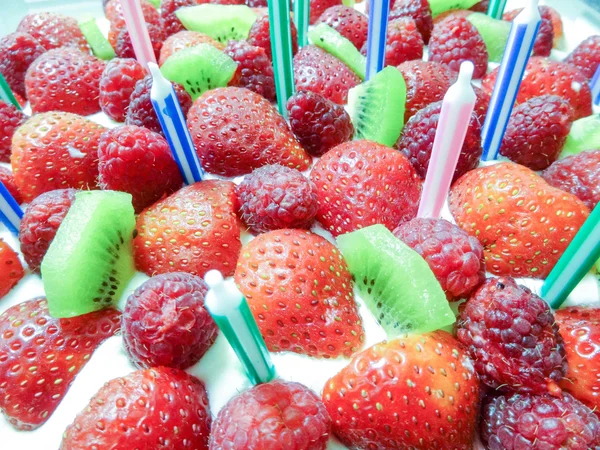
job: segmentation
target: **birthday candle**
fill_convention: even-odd
[[[482,130],[482,143],[483,151],[482,160],[487,161],[496,159],[517,94],[527,63],[531,54],[535,39],[541,22],[541,18],[537,4],[538,0],[529,0],[527,7],[517,15],[512,23],[507,43],[494,87],[485,121]]]
[[[270,36],[272,44],[272,54],[278,109],[283,116],[287,118],[287,100],[294,94],[295,90],[293,71],[292,41],[291,37],[289,0],[268,0],[268,4],[270,28]]]
[[[424,184],[418,211],[418,217],[438,218],[444,203],[453,178],[456,166],[460,155],[476,100],[476,96],[471,84],[474,67],[471,61],[461,63],[458,79],[448,90],[444,97],[434,140],[432,152]]]
[[[294,14],[294,21],[297,29],[298,39],[298,44],[300,48],[304,47],[308,44],[308,40],[307,36],[310,16],[310,0],[294,0],[293,4]]]
[[[385,51],[388,20],[390,5],[390,0],[369,0],[369,19],[368,26],[366,76],[366,81],[383,69],[385,62]]]
[[[271,381],[275,376],[275,370],[268,351],[246,299],[233,283],[225,282],[220,272],[216,270],[211,270],[205,276],[205,280],[210,289],[206,296],[205,305],[219,328],[223,333],[246,370],[249,378],[255,384]]]
[[[592,99],[594,104],[598,106],[600,106],[600,64],[599,64],[591,81],[590,84],[591,89],[592,93]]]
[[[0,221],[6,225],[8,229],[12,231],[17,236],[21,220],[23,216],[23,212],[18,203],[10,193],[2,182],[0,182]]]
[[[153,78],[151,93],[151,101],[163,131],[186,184],[191,184],[203,180],[205,174],[200,162],[187,127],[184,116],[175,91],[172,84],[164,77],[155,63],[149,63],[148,66]]]
[[[490,0],[487,11],[487,15],[495,19],[502,19],[507,0]]]
[[[18,109],[20,110],[22,109],[20,105],[14,96],[7,82],[2,73],[0,73],[0,99],[7,103],[12,104]]]
[[[156,59],[143,14],[139,0],[121,0],[122,9],[127,28],[133,47],[136,58],[140,64],[145,68],[149,62],[157,63]]]

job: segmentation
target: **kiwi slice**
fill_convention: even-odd
[[[483,39],[488,52],[489,61],[494,62],[501,62],[504,51],[508,38],[511,26],[510,22],[495,19],[482,13],[472,13],[466,19],[471,22],[479,32]]]
[[[353,43],[344,37],[338,32],[324,23],[322,23],[312,28],[307,35],[314,45],[321,48],[331,54],[344,63],[363,80],[365,79],[366,65],[366,59],[353,44]]]
[[[250,30],[257,17],[255,13],[248,6],[242,5],[230,5],[202,4],[196,6],[181,8],[176,11],[176,15],[180,20],[186,29],[203,33],[212,37],[222,43],[226,43],[230,40],[240,40],[247,39]]]
[[[377,224],[353,232],[338,236],[337,242],[348,265],[360,293],[368,308],[385,330],[389,339],[407,332],[424,333],[442,328],[454,323],[455,317],[449,305],[443,290],[424,259],[420,255],[398,239],[385,226]]]
[[[594,115],[579,119],[573,122],[559,158],[563,158],[572,155],[574,155],[586,150],[591,150],[600,148],[600,114],[596,114]]]
[[[453,10],[467,10],[481,1],[482,0],[429,0],[429,4],[431,9],[432,15],[434,17],[446,11]]]
[[[404,123],[404,116],[406,97],[406,84],[401,72],[393,66],[388,66],[378,73],[371,79],[351,89],[348,96],[348,108],[355,130],[355,138],[371,140],[390,147],[394,145],[400,136]]]
[[[50,314],[54,317],[63,318],[81,315],[109,306],[119,299],[124,288],[135,273],[132,250],[132,235],[136,224],[131,194],[113,191],[84,191],[76,194],[74,202],[60,226],[41,264],[41,274]]]
[[[116,56],[113,48],[110,43],[102,33],[98,26],[95,18],[90,15],[83,18],[78,24],[81,31],[91,48],[94,55],[99,58],[105,60],[110,60]]]
[[[236,62],[227,55],[209,44],[200,44],[195,46],[182,49],[169,57],[163,64],[160,70],[167,79],[182,85],[194,100],[204,92],[213,88],[226,86],[233,76],[237,68]]]

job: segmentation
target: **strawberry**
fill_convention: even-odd
[[[361,49],[367,40],[368,26],[368,18],[363,14],[354,8],[343,5],[337,5],[327,9],[319,18],[316,24],[323,23],[327,24],[353,43],[357,49]]]
[[[360,78],[347,66],[337,58],[318,47],[311,45],[307,45],[301,49],[294,58],[294,75],[297,91],[304,90],[308,90],[322,95],[332,101],[339,104],[343,104],[347,103],[348,95],[348,91],[352,88],[361,83]]]
[[[123,377],[113,379],[103,386],[90,401],[89,405],[81,411],[64,433],[60,450],[131,449],[208,450],[208,444],[211,422],[208,397],[203,382],[181,370],[162,367],[134,371]]]
[[[94,351],[103,341],[117,333],[120,328],[120,312],[114,309],[108,309],[68,319],[55,319],[49,315],[46,298],[40,297],[13,306],[0,315],[0,407],[12,425],[21,430],[32,430],[44,424],[56,409],[78,373],[85,365]]]
[[[11,169],[5,166],[0,166],[0,182],[4,184],[5,187],[8,191],[14,198],[18,204],[23,203],[23,199],[19,190],[15,183],[14,176]]]
[[[423,49],[424,45],[423,40],[414,20],[408,17],[401,17],[388,22],[385,56],[385,65],[396,66],[404,62],[414,60],[420,60],[423,55]],[[367,55],[367,45],[366,41],[361,50],[362,55]]]
[[[398,151],[370,141],[363,140],[343,143],[327,152],[315,165],[310,175],[317,188],[319,208],[316,216],[320,223],[335,236],[374,224],[382,224],[392,231],[401,223],[415,217],[421,192],[422,182],[407,158]]]
[[[137,269],[150,275],[180,271],[202,276],[210,269],[219,269],[225,277],[233,274],[241,246],[240,237],[240,225],[236,213],[238,207],[235,195],[235,186],[232,182],[216,180],[205,180],[182,189],[144,210],[137,218],[135,237],[133,243],[134,253]]]
[[[270,351],[291,351],[317,357],[331,358],[343,355],[349,357],[360,348],[364,339],[364,331],[354,298],[352,278],[345,261],[338,249],[323,237],[304,230],[284,229],[261,234],[244,246],[237,264],[235,280],[248,302]]]
[[[589,37],[578,45],[567,57],[564,61],[576,66],[588,79],[592,79],[597,68],[600,63],[600,35],[595,35]]]
[[[600,308],[571,307],[555,312],[555,318],[564,342],[568,364],[567,374],[560,383],[560,387],[588,406],[600,416]]]
[[[556,263],[589,214],[589,210],[582,201],[573,195],[550,186],[539,176],[528,168],[509,162],[478,168],[467,173],[453,185],[449,195],[449,208],[459,226],[478,238],[483,245],[487,271],[497,275],[508,275],[516,277],[545,278]]]
[[[188,127],[204,169],[208,172],[226,176],[235,176],[245,174],[260,166],[276,163],[303,171],[310,167],[311,158],[296,140],[285,120],[265,98],[245,88],[228,87],[214,89],[204,93],[194,102],[187,115]]]
[[[447,332],[439,331],[422,335],[413,334],[390,341],[377,344],[356,355],[346,367],[326,382],[323,391],[323,400],[333,422],[333,430],[342,443],[350,448],[386,450],[400,449],[470,449],[477,419],[479,400],[479,382],[471,361],[462,345]]]
[[[4,240],[0,239],[0,299],[6,295],[24,276],[24,270],[17,254]],[[0,364],[1,362],[1,355],[0,357]],[[0,350],[0,356],[1,354],[1,348]]]
[[[110,0],[105,7],[105,14],[111,25],[111,29],[120,30],[126,28],[126,24],[122,9],[122,5],[120,0]],[[160,26],[162,25],[159,12],[152,4],[145,0],[141,0],[139,1],[146,24],[152,24]]]
[[[168,37],[164,42],[160,50],[159,65],[161,65],[173,54],[185,48],[194,46],[205,43],[211,45],[220,50],[224,49],[225,45],[215,40],[211,37],[202,33],[193,31],[184,30],[176,33]]]
[[[13,140],[11,162],[16,183],[25,201],[29,202],[42,193],[52,190],[72,187],[79,189],[97,189],[98,163],[98,145],[100,137],[105,128],[85,118],[70,113],[58,112],[49,112],[32,116],[14,133]]]
[[[540,57],[531,57],[527,65],[516,99],[516,103],[522,103],[531,98],[546,94],[560,96],[569,101],[575,112],[574,119],[578,119],[592,114],[592,100],[590,87],[587,77],[574,66],[568,63],[555,61]],[[498,69],[496,68],[483,79],[482,86],[491,93],[496,80]]]
[[[47,50],[53,49],[65,46],[78,48],[84,52],[89,52],[90,48],[75,19],[64,15],[48,12],[26,14],[17,26],[17,32],[28,33],[42,45]]]
[[[310,25],[315,24],[319,18],[325,11],[331,7],[342,4],[342,0],[310,0]]]

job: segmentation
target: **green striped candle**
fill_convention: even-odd
[[[487,15],[495,19],[502,19],[507,0],[490,0],[487,11]]]
[[[310,17],[310,0],[294,0],[293,4],[294,14],[294,21],[297,29],[298,35],[298,44],[300,48],[305,47],[308,43],[308,39],[307,35]]]
[[[287,111],[286,107],[287,101],[295,92],[293,72],[293,60],[291,40],[289,0],[268,0],[268,4],[273,65],[278,107],[280,113],[287,118]]]
[[[10,87],[7,82],[2,73],[0,73],[0,99],[7,103],[13,104],[16,108],[20,110],[22,109],[20,105],[14,96]]]

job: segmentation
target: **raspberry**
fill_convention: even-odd
[[[489,108],[489,104],[491,99],[491,94],[487,91],[477,86],[471,85],[476,95],[476,100],[473,112],[477,117],[480,124],[483,125]]]
[[[126,114],[125,123],[128,125],[133,125],[142,126],[152,131],[163,134],[163,132],[151,102],[150,93],[152,85],[152,76],[148,75],[137,82],[130,98],[129,107]],[[184,87],[177,83],[173,83],[174,88],[184,116],[186,116],[192,104],[191,96],[185,91]]]
[[[423,55],[423,49],[424,43],[421,35],[418,31],[415,23],[413,19],[406,17],[400,17],[389,22],[388,25],[385,58],[385,66],[396,66],[404,62],[412,60],[420,60]],[[362,55],[367,55],[367,45],[366,41],[361,50]]]
[[[250,30],[247,40],[249,44],[264,48],[267,55],[272,60],[271,44],[269,18],[268,15],[263,15],[255,21]],[[293,21],[290,19],[290,27],[292,39],[292,52],[294,56],[298,51],[297,34],[297,30]],[[312,18],[312,11],[311,16]]]
[[[232,449],[273,449],[278,448],[312,450],[325,450],[331,431],[331,420],[324,405],[315,393],[300,383],[276,380],[271,382],[257,385],[231,399],[221,410],[213,423],[209,446],[209,450]]]
[[[353,8],[343,5],[336,5],[325,10],[316,23],[325,23],[337,31],[343,36],[352,42],[357,49],[361,49],[367,40],[368,26],[368,19],[365,15]]]
[[[114,48],[116,55],[121,58],[135,58],[135,54],[129,33],[125,27],[119,31]],[[156,58],[159,59],[160,52],[165,36],[161,26],[150,23],[146,25],[154,53]]]
[[[177,9],[182,7],[193,6],[197,4],[196,0],[162,0],[161,3],[160,16],[161,24],[166,36],[170,36],[181,31],[185,30],[183,25],[175,13]]]
[[[204,305],[205,296],[208,289],[202,278],[184,272],[175,272],[154,276],[139,286],[128,299],[123,314],[122,323],[124,345],[131,361],[137,368],[149,368],[161,366],[184,369],[196,364],[217,339],[218,328]]]
[[[457,77],[457,73],[452,70],[447,66],[436,62],[415,60],[403,63],[398,66],[405,80],[407,89],[407,97],[405,111],[405,123],[408,122],[409,118],[429,104],[442,100],[448,89]]]
[[[539,6],[539,11],[542,19],[540,25],[534,44],[533,51],[533,55],[549,57],[553,46],[554,39],[553,16],[548,6]],[[517,15],[524,9],[522,7],[517,9],[505,12],[503,16],[503,20],[512,22]]]
[[[0,165],[0,181],[17,202],[17,203],[22,204],[23,200],[22,196],[15,182],[14,177],[12,171],[8,168]]]
[[[125,125],[111,129],[102,134],[98,148],[99,166],[99,184],[101,188],[126,192],[130,193],[133,197],[132,203],[137,214],[163,197],[176,191],[182,186],[183,180],[166,140],[160,135],[142,127]]]
[[[557,384],[565,374],[567,367],[563,342],[551,311],[547,303],[528,289],[517,284],[511,277],[489,278],[483,284],[461,308],[456,333],[458,339],[467,346],[481,380],[487,386],[503,391],[509,390],[524,393],[541,394],[549,391],[554,394],[561,391]]]
[[[95,57],[72,48],[60,48],[58,49],[50,50],[38,58],[28,69],[25,77],[26,91],[33,112],[38,113],[52,111],[64,111],[84,116],[100,112],[99,95],[99,83],[105,66],[104,62]]]
[[[429,43],[433,27],[433,22],[431,10],[428,0],[396,0],[389,14],[389,20],[393,20],[402,17],[410,17],[415,21],[417,28],[421,34],[425,44]]]
[[[395,146],[406,155],[421,178],[425,178],[432,151],[442,105],[442,101],[438,101],[427,106],[412,116],[406,124]],[[477,115],[473,112],[471,119],[454,174],[453,182],[469,171],[477,167],[482,153],[481,140],[481,125]]]
[[[236,41],[230,40],[224,51],[239,65],[234,76],[235,83],[229,85],[246,88],[257,93],[272,102],[276,102],[276,95],[273,68],[271,61],[262,47],[253,46],[244,41]]]
[[[485,280],[485,270],[482,245],[475,237],[471,236],[459,227],[443,219],[415,218],[398,226],[394,231],[394,235],[422,256],[429,265],[436,278],[450,301],[466,298]]]
[[[17,32],[28,33],[35,39],[47,50],[65,46],[78,48],[85,53],[89,52],[90,48],[75,19],[61,14],[46,12],[28,14],[23,17],[17,28]]]
[[[317,199],[316,186],[299,171],[278,164],[274,164],[258,168],[248,175],[244,179],[236,188],[236,193],[240,203],[240,216],[252,232],[257,234],[273,230],[287,228],[309,228],[314,220],[317,210]]]
[[[31,35],[19,32],[15,32],[7,35],[0,39],[0,73],[2,73],[13,92],[24,98],[26,94],[25,87],[25,75],[28,68],[35,59],[46,51]]]
[[[487,49],[482,37],[476,28],[466,18],[460,17],[450,16],[435,24],[429,44],[429,60],[446,64],[453,70],[458,71],[462,62],[467,61],[473,62],[475,68],[473,75],[474,78],[481,78],[487,73],[488,57]]]
[[[533,170],[543,170],[556,160],[561,151],[572,124],[574,112],[569,103],[560,97],[552,95],[543,95],[538,97],[534,97],[515,107],[512,111],[500,149],[500,154],[519,164],[526,166]]]
[[[600,62],[600,35],[595,35],[589,37],[578,45],[567,57],[564,61],[575,66],[587,77],[591,80]]]
[[[287,107],[291,129],[305,150],[315,156],[320,156],[337,145],[350,140],[355,132],[349,115],[342,106],[332,102],[319,94],[308,91],[299,91],[288,100]]]
[[[146,72],[140,64],[133,58],[116,58],[108,62],[102,74],[100,81],[100,93],[99,100],[102,111],[115,121],[122,122],[125,120],[126,111],[129,105],[130,97],[135,87],[136,82],[144,78]]]
[[[551,164],[548,168],[543,171],[542,176],[546,182],[553,186],[573,194],[583,201],[591,211],[600,201],[600,150],[594,150],[592,151],[587,151],[561,159]]]
[[[484,407],[481,428],[481,435],[489,450],[520,449],[565,449],[580,450],[600,448],[600,419],[587,407],[569,394],[564,393],[561,397],[555,397],[547,394],[535,396],[516,394],[494,398]]]
[[[27,120],[27,116],[13,105],[0,100],[0,162],[10,162],[12,139],[14,132],[21,124]]]
[[[159,65],[162,65],[170,56],[178,51],[188,47],[192,47],[201,44],[206,43],[211,45],[220,50],[223,50],[226,46],[207,35],[194,31],[182,30],[170,36],[164,41],[160,51]]]
[[[19,238],[21,251],[31,271],[38,272],[43,259],[62,222],[74,201],[77,190],[73,189],[58,189],[41,194],[30,203],[25,211],[20,225]]]
[[[246,3],[246,5],[252,8],[267,8],[268,6],[267,0],[247,0]]]

